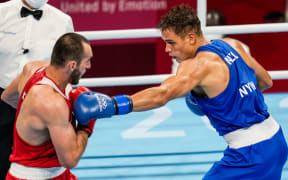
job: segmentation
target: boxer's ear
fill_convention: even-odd
[[[73,60],[69,60],[71,61],[68,61],[67,65],[69,69],[71,72],[77,68],[77,62]]]

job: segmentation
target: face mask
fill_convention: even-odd
[[[48,2],[48,0],[24,0],[28,3],[26,4],[30,4],[28,5],[31,6],[33,8],[38,9],[42,7],[42,6]]]

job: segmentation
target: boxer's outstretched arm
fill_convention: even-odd
[[[178,66],[177,74],[173,75],[168,78],[159,86],[146,89],[138,92],[132,95],[131,97],[133,104],[133,111],[142,111],[151,109],[159,107],[165,105],[169,101],[178,97],[184,96],[186,94],[196,86],[198,85],[203,78],[205,78],[209,70],[209,66],[203,61],[195,61],[191,59],[183,62]]]
[[[177,74],[170,77],[163,82],[160,86],[156,87],[149,88],[141,91],[131,96],[122,95],[111,97],[101,93],[95,92],[85,92],[80,95],[77,99],[74,104],[74,111],[77,118],[80,122],[87,122],[91,119],[95,119],[111,117],[112,115],[126,114],[132,111],[141,111],[148,110],[162,106],[172,99],[182,96],[186,94],[197,85],[198,85],[201,80],[206,77],[209,71],[214,66],[208,64],[206,60],[198,58],[200,60],[195,60],[191,59],[181,63],[178,68]]]

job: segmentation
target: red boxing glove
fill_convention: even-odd
[[[96,120],[97,119],[91,120],[90,120],[87,125],[83,125],[79,123],[78,122],[77,131],[80,130],[85,131],[88,135],[88,137],[90,137],[93,131]]]
[[[90,89],[86,87],[81,86],[79,87],[78,87],[74,89],[71,90],[69,94],[69,98],[72,106],[73,108],[73,104],[79,95],[84,92],[91,92],[91,91]]]

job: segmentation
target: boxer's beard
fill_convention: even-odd
[[[74,69],[76,70],[72,70],[74,71],[72,72],[70,77],[71,79],[71,84],[73,85],[77,85],[78,84],[81,77],[81,73],[78,69]]]

